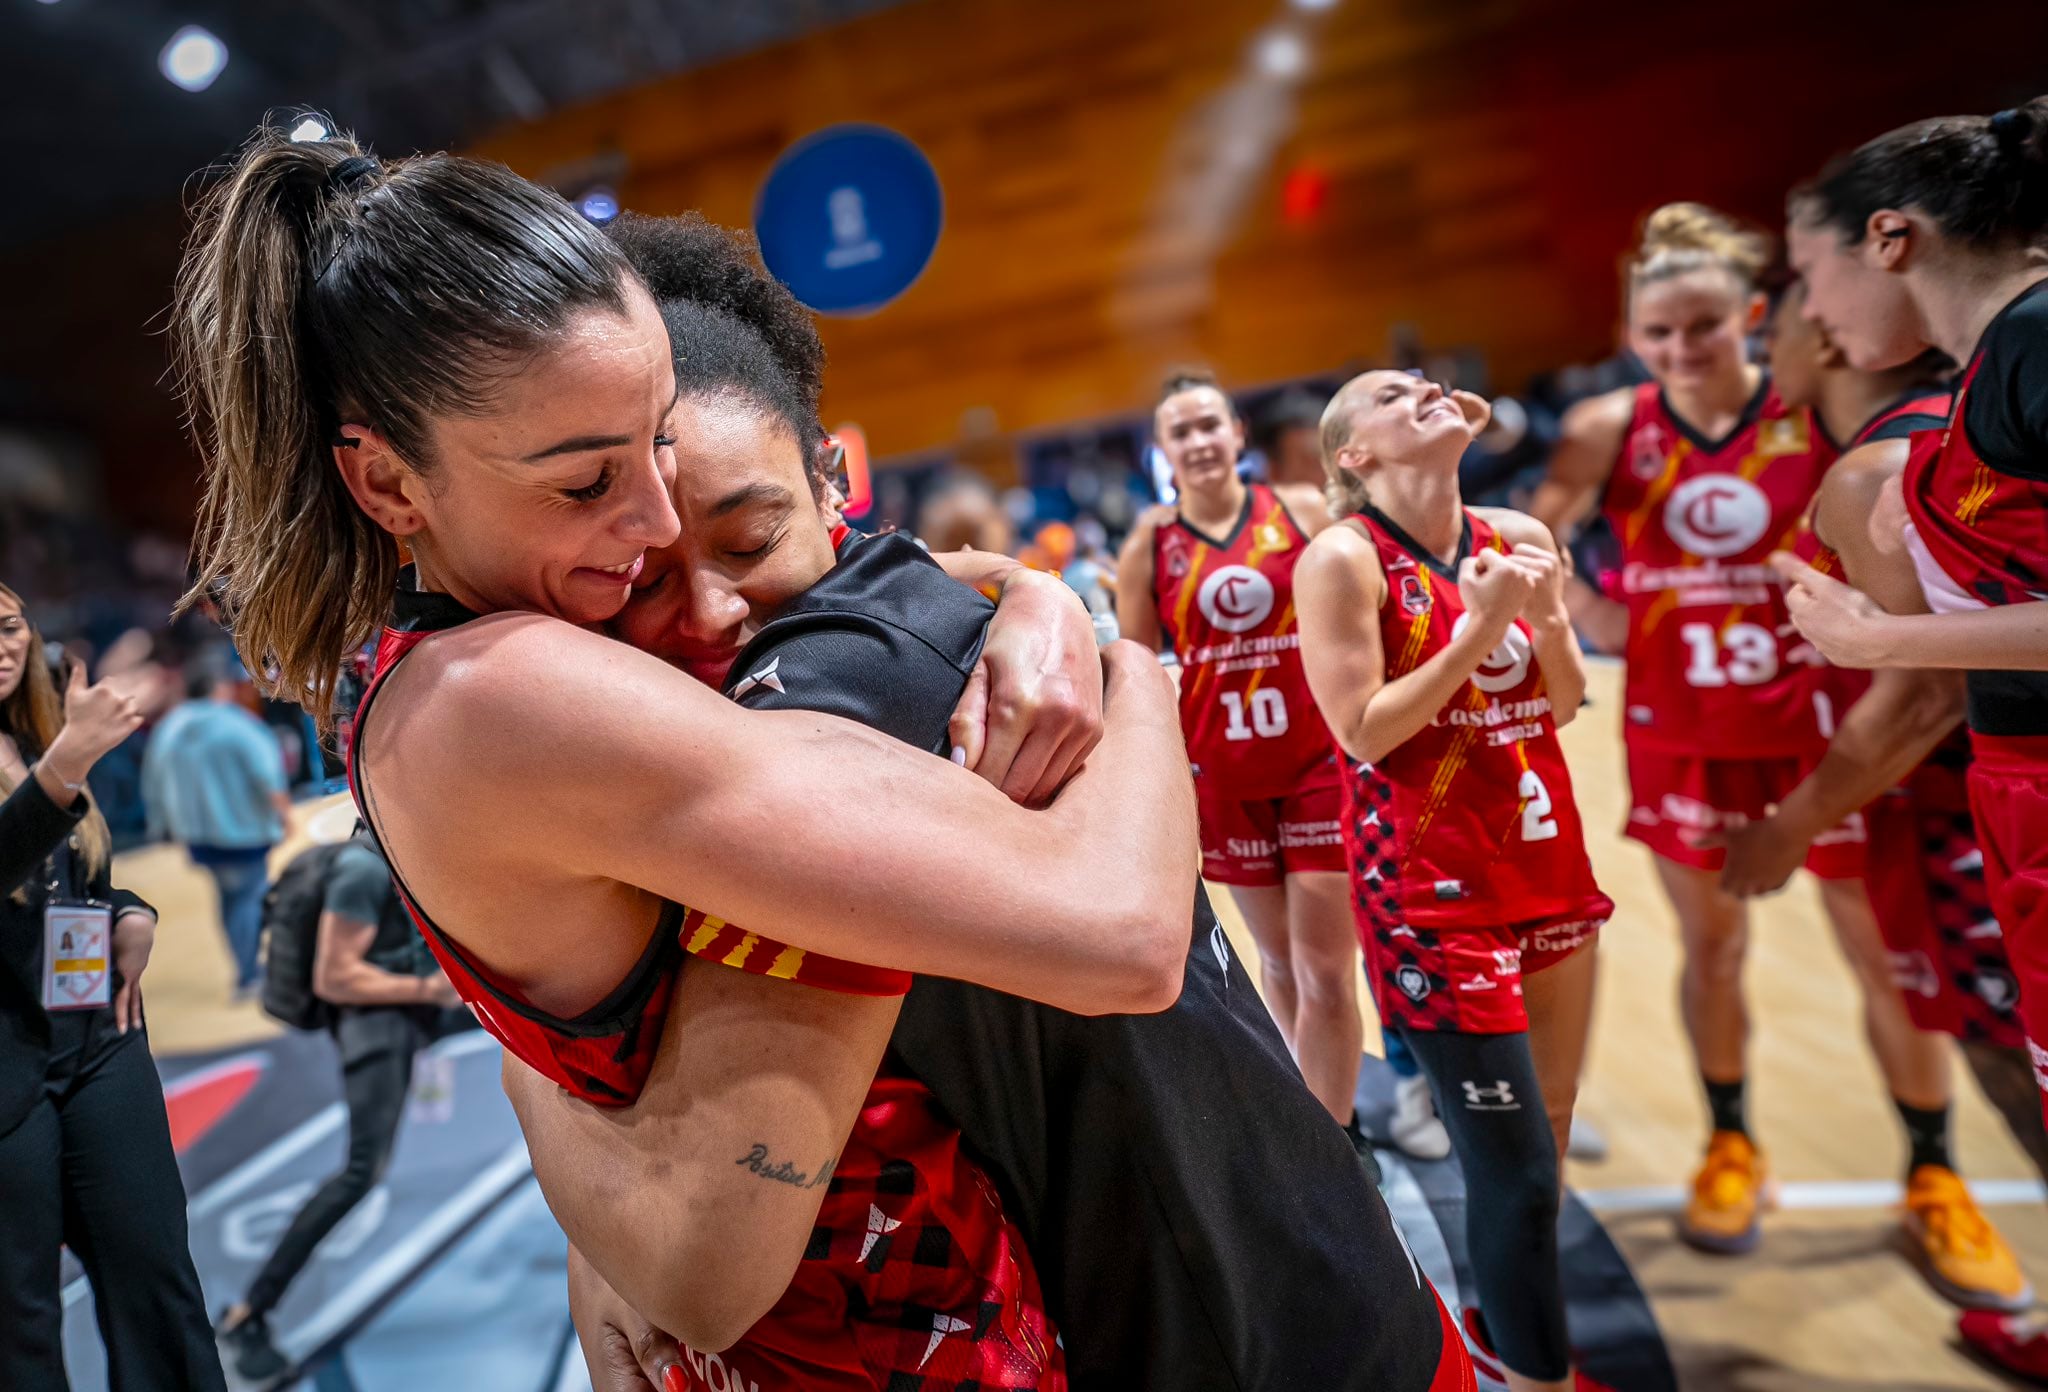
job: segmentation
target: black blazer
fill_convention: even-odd
[[[89,875],[73,852],[72,835],[88,804],[82,795],[68,809],[58,808],[32,774],[0,804],[0,1136],[12,1130],[27,1115],[42,1088],[52,1047],[51,1019],[40,1003],[43,944],[43,915],[52,879],[59,883],[61,896],[112,901],[116,916],[130,908],[151,908],[135,894],[113,889],[106,866]],[[140,1037],[139,1031],[123,1037],[112,1032],[110,1009],[92,1013],[109,1019],[93,1021],[92,1036],[113,1042]],[[14,898],[16,889],[26,889],[21,903]]]

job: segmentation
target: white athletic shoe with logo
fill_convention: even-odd
[[[1424,1075],[1397,1080],[1395,1091],[1395,1104],[1390,1123],[1390,1135],[1396,1147],[1406,1155],[1423,1160],[1442,1160],[1450,1154],[1451,1144],[1445,1127],[1436,1113],[1428,1080]]]

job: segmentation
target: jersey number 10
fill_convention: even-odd
[[[1270,738],[1284,735],[1289,727],[1289,718],[1283,694],[1275,689],[1261,689],[1249,693],[1249,701],[1244,693],[1228,692],[1219,693],[1226,713],[1226,739],[1230,741],[1248,741],[1255,737]],[[1249,724],[1247,720],[1247,704],[1249,708]]]

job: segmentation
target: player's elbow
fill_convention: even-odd
[[[720,1353],[738,1343],[781,1299],[795,1273],[794,1261],[778,1275],[768,1262],[741,1263],[707,1260],[689,1251],[690,1244],[665,1244],[664,1252],[649,1255],[639,1293],[627,1299],[652,1324],[699,1353]]]
[[[1064,1006],[1074,1013],[1092,1015],[1156,1013],[1170,1008],[1180,997],[1193,909],[1193,876],[1190,872],[1185,890],[1148,895],[1133,903],[1100,905],[1099,920],[1091,928],[1092,941],[1116,945],[1113,953],[1090,970],[1075,999]]]

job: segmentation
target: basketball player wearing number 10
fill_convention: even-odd
[[[1157,648],[1170,641],[1180,663],[1180,716],[1197,787],[1203,876],[1228,886],[1261,954],[1261,991],[1310,1089],[1366,1153],[1352,1102],[1364,1047],[1357,995],[1360,972],[1340,822],[1340,786],[1327,728],[1309,692],[1301,661],[1292,574],[1309,538],[1330,522],[1326,502],[1312,486],[1249,484],[1237,475],[1245,430],[1228,398],[1207,374],[1188,372],[1169,377],[1154,415],[1155,439],[1172,467],[1178,506],[1155,508],[1141,517],[1126,542],[1119,561],[1118,614],[1122,635]]]

